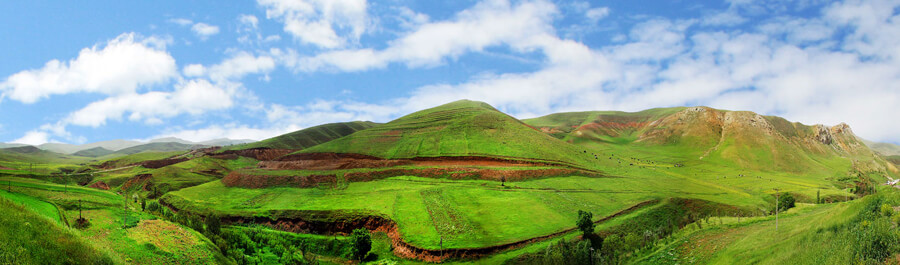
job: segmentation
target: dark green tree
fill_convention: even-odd
[[[779,198],[778,207],[778,211],[784,211],[791,208],[795,207],[795,198],[789,193],[782,193]]]
[[[352,258],[361,261],[365,259],[371,249],[372,245],[371,234],[367,229],[362,228],[354,229],[351,235],[351,253]]]
[[[578,218],[576,224],[579,230],[581,230],[583,234],[583,238],[587,239],[593,234],[594,228],[594,224],[592,220],[592,213],[580,210],[578,212]]]

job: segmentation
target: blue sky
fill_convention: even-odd
[[[464,98],[484,101],[520,119],[565,111],[604,110],[640,111],[647,108],[702,105],[731,110],[748,110],[810,124],[848,123],[858,135],[871,140],[900,143],[900,125],[895,117],[900,107],[900,1],[745,1],[518,1],[492,0],[474,1],[261,0],[255,1],[5,1],[0,4],[0,62],[0,141],[36,144],[48,142],[83,143],[114,139],[148,139],[172,136],[198,141],[224,137],[257,140],[323,123],[357,120],[385,122],[411,112]]]

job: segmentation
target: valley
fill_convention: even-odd
[[[834,264],[858,261],[885,263],[900,261],[900,236],[896,232],[900,190],[884,183],[900,177],[895,157],[873,150],[846,125],[806,125],[756,113],[699,107],[660,108],[631,113],[606,111],[559,113],[521,121],[483,102],[463,100],[415,112],[386,123],[358,122],[324,124],[257,142],[231,144],[224,146],[159,142],[111,150],[98,146],[64,154],[27,145],[0,149],[0,207],[23,216],[2,220],[3,234],[11,236],[26,223],[61,231],[51,235],[39,233],[21,243],[0,245],[0,262],[30,260],[39,263],[53,259],[49,254],[16,252],[32,243],[57,242],[54,253],[74,253],[72,263],[131,264],[170,263],[195,264],[421,264],[430,263],[467,264],[722,264],[747,263],[778,264]],[[356,255],[359,228],[371,239],[371,250]],[[579,230],[580,211],[590,212],[590,233]],[[797,207],[776,210],[776,202],[788,196]]]

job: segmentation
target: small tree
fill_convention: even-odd
[[[366,257],[371,249],[372,244],[370,232],[366,229],[362,228],[357,228],[359,229],[354,229],[351,235],[351,250],[350,248],[352,258],[361,261]]]
[[[506,177],[505,176],[501,176],[501,186],[505,186]]]
[[[795,207],[795,198],[789,193],[784,192],[786,193],[781,194],[779,198],[778,199],[778,211],[784,211],[791,208]]]
[[[145,211],[146,209],[146,199],[142,197],[140,201],[140,203],[142,211]]]
[[[578,212],[579,217],[576,222],[577,228],[583,232],[583,238],[587,239],[593,234],[594,228],[594,224],[592,220],[592,213],[580,210]]]

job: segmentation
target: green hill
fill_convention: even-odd
[[[106,149],[102,147],[96,147],[90,149],[82,150],[74,153],[72,154],[76,156],[91,157],[99,157],[104,156],[115,153],[115,151],[113,151]]]
[[[348,135],[358,131],[370,128],[379,124],[367,121],[355,121],[353,122],[331,123],[316,126],[274,137],[262,141],[225,147],[221,150],[241,150],[255,148],[290,149],[304,149]]]
[[[504,157],[556,161],[585,166],[589,163],[584,149],[564,142],[549,136],[497,110],[486,103],[466,100],[461,100],[410,114],[387,123],[354,133],[342,138],[300,151],[304,153],[326,152],[337,153],[355,153],[390,159],[451,156],[471,156]]]

